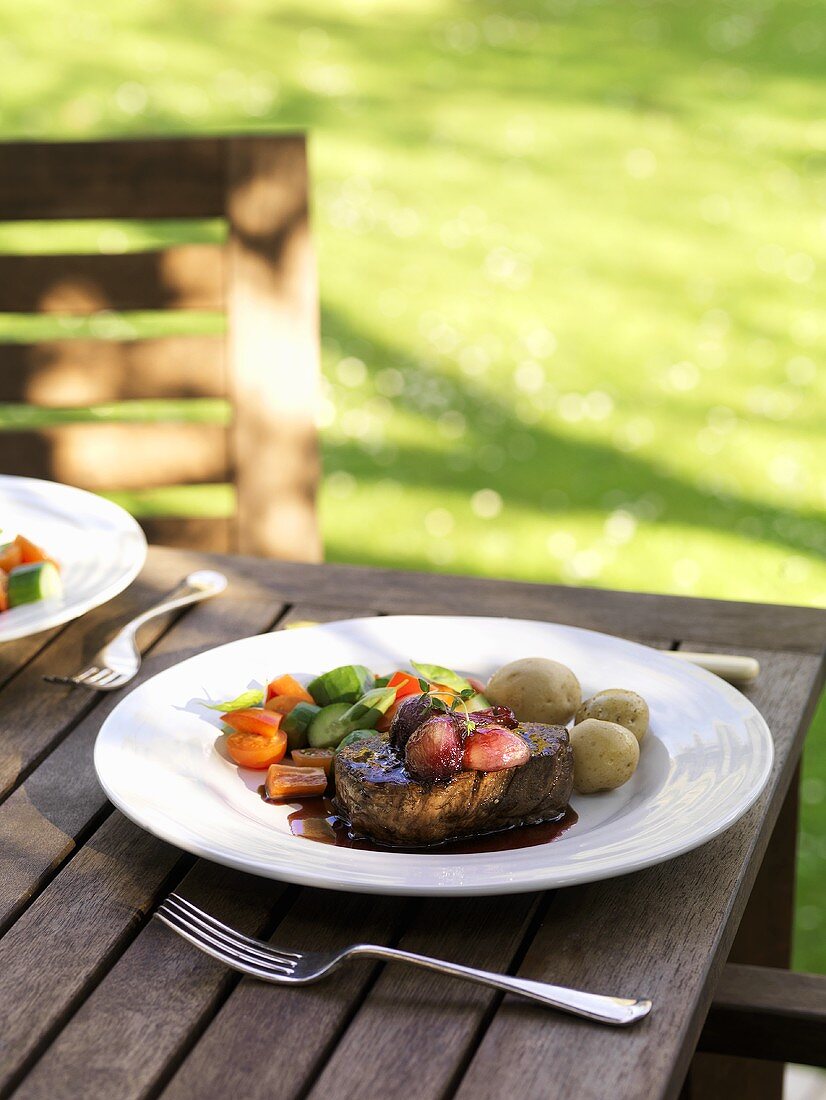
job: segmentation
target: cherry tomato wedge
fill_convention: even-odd
[[[268,769],[266,784],[267,798],[281,800],[302,797],[316,797],[323,794],[327,785],[327,776],[322,768],[298,767],[276,764]]]
[[[322,768],[329,777],[336,753],[331,749],[311,748],[305,749],[294,749],[291,754],[293,765],[300,768]]]
[[[268,682],[265,698],[267,702],[275,696],[287,696],[295,699],[313,704],[315,701],[302,685],[293,677],[289,675],[283,675]]]
[[[274,734],[266,736],[249,732],[234,732],[226,737],[226,750],[235,763],[242,767],[259,770],[263,770],[280,761],[285,755],[287,744],[287,738],[284,732],[276,729]]]
[[[282,715],[257,708],[247,708],[226,713],[221,716],[223,722],[233,730],[239,732],[256,734],[265,737],[272,736],[279,728],[282,719]]]
[[[397,688],[396,698],[399,699],[409,695],[422,693],[419,685],[418,678],[408,673],[401,671],[397,671],[389,679],[387,686]]]

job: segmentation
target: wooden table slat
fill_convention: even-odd
[[[159,921],[148,923],[55,1040],[15,1094],[17,1098],[55,1100],[55,1081],[65,1082],[63,1096],[83,1096],[84,1100],[136,1100],[162,1085],[193,1036],[197,1035],[241,976],[184,942]],[[288,890],[281,884],[256,880],[244,874],[199,861],[177,887],[189,899],[247,935],[261,935],[280,907],[286,904]]]
[[[304,1083],[317,1075],[373,981],[379,965],[363,960],[347,965],[324,982],[301,988],[269,985],[244,979],[235,989],[161,1096],[166,1100],[190,1100],[194,1097],[239,1095],[282,1100],[302,1094]],[[409,903],[402,898],[340,894],[306,888],[270,939],[284,950],[336,950],[360,940],[383,944],[396,941]]]
[[[190,570],[181,567],[188,559],[185,554],[181,559],[163,556],[123,593],[60,631],[6,686],[2,693],[2,737],[0,741],[0,798],[4,798],[76,721],[92,710],[101,697],[96,693],[68,685],[45,684],[42,678],[45,674],[70,675],[85,667],[98,648],[126,621],[160,600]],[[158,619],[147,624],[140,636],[141,647],[146,648],[162,634],[168,623]]]
[[[315,602],[327,606],[360,604],[362,610],[420,614],[429,613],[485,615],[547,620],[634,637],[672,639],[690,635],[721,644],[822,654],[826,646],[826,615],[817,608],[762,604],[496,580],[484,578],[388,570],[331,564],[321,565],[266,561],[249,557],[235,557],[240,569],[269,580],[290,602]],[[210,559],[220,569],[221,556]],[[165,552],[157,547],[158,558]]]
[[[140,582],[112,604],[45,638],[6,648],[0,662],[0,706],[8,727],[0,741],[0,783],[13,792],[0,807],[0,926],[11,925],[0,943],[0,1097],[19,1083],[20,1097],[173,1098],[324,1096],[326,1100],[377,1095],[421,1098],[547,1097],[550,1093],[586,1099],[676,1096],[797,760],[823,675],[826,616],[811,609],[765,607],[333,566],[320,567],[154,549]],[[627,1033],[604,1029],[409,968],[357,963],[316,987],[286,989],[240,980],[146,916],[192,861],[110,811],[94,779],[91,751],[94,735],[117,698],[93,701],[40,684],[40,671],[67,671],[133,608],[145,606],[193,567],[223,568],[231,582],[227,594],[151,634],[142,679],[208,646],[278,625],[396,612],[471,613],[556,620],[652,640],[659,646],[679,637],[690,648],[753,651],[764,667],[751,696],[772,727],[778,754],[769,787],[753,809],[731,829],[693,853],[634,875],[548,894],[459,900],[379,898],[283,887],[198,861],[184,879],[183,892],[224,918],[285,948],[323,947],[368,939],[587,988],[654,995],[655,1012]],[[26,718],[35,742],[26,745]]]
[[[97,822],[109,805],[96,779],[92,759],[94,741],[102,723],[124,695],[122,691],[103,696],[94,708],[0,806],[0,833],[6,840],[0,851],[0,930],[8,923],[55,868],[72,853],[78,838]],[[190,608],[154,647],[143,662],[140,674],[125,692],[159,672],[206,648],[267,629],[284,608],[282,600],[252,579],[236,576],[227,568],[230,585],[225,595]],[[71,691],[56,688],[57,695]]]
[[[452,1083],[476,1047],[487,1020],[502,997],[496,991],[410,967],[387,964],[308,1095],[315,1100],[360,1100],[364,1097],[381,1096],[398,1071],[400,1051],[418,1051],[421,1056],[415,1071],[405,1079],[405,1100],[426,1100],[431,1097],[450,1095]],[[527,935],[531,934],[531,921],[541,900],[537,894],[524,894],[511,897],[445,900],[427,899],[417,911],[416,918],[399,943],[401,949],[459,962],[467,966],[502,972],[508,971]],[[253,1094],[263,1100],[267,1093],[259,1090]],[[250,1081],[244,1076],[244,1093]],[[272,1073],[269,1084],[276,1085]]]
[[[0,1095],[18,1080],[38,1051],[91,989],[136,930],[143,917],[174,880],[175,873],[188,857],[143,831],[116,812],[106,820],[55,879],[0,939],[0,971],[4,996],[2,1025],[0,1029]]]
[[[636,874],[558,892],[519,973],[523,976],[608,993],[651,996],[656,1006],[650,1017],[622,1034],[562,1016],[551,1020],[528,1006],[507,1000],[491,1024],[456,1094],[461,1100],[542,1095],[543,1084],[552,1079],[560,1094],[596,1100],[609,1096],[677,1097],[713,993],[714,981],[723,964],[783,796],[776,777],[792,767],[792,751],[807,722],[807,700],[821,673],[821,659],[807,655],[749,651],[762,662],[762,676],[750,694],[770,723],[777,748],[774,782],[758,803],[740,822],[698,850]]]

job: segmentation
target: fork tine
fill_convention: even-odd
[[[176,915],[169,911],[159,909],[154,916],[200,950],[228,966],[250,976],[272,982],[290,981],[290,974],[247,962],[234,955],[226,949],[203,938],[201,934],[195,931]]]
[[[282,964],[273,959],[269,959],[262,953],[253,953],[242,944],[227,943],[225,938],[219,938],[208,930],[201,928],[185,915],[164,903],[159,908],[155,916],[173,927],[193,943],[217,957],[229,962],[233,965],[240,963],[254,970],[260,975],[291,977],[293,964]]]
[[[234,942],[240,941],[257,950],[263,950],[269,954],[282,956],[285,960],[292,960],[299,961],[303,956],[299,953],[291,952],[280,949],[276,950],[262,941],[247,936],[224,924],[192,903],[192,902],[173,892],[167,899],[167,903],[175,903],[182,908],[191,916],[210,926],[213,931],[222,932],[232,938]]]
[[[97,686],[109,677],[111,670],[107,668],[98,668],[94,674],[85,678],[83,681],[87,686]]]
[[[88,668],[70,678],[74,683],[85,683],[91,680],[91,678],[101,671],[97,666],[89,666]]]
[[[94,680],[95,686],[99,687],[112,684],[122,675],[112,669],[107,668],[102,670],[104,675],[99,676]]]
[[[190,925],[194,925],[230,949],[243,952],[247,958],[253,961],[260,960],[291,968],[295,967],[297,960],[286,958],[273,948],[259,941],[252,940],[215,920],[202,919],[197,910],[193,913],[176,904],[172,898],[168,898],[160,908],[177,914]]]
[[[52,675],[44,675],[42,679],[48,682],[58,684],[70,684],[77,687],[77,681],[75,677],[60,676]]]

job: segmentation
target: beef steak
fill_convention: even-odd
[[[337,753],[335,762],[336,805],[357,833],[387,845],[418,846],[437,844],[447,840],[494,832],[520,825],[556,819],[564,813],[571,793],[573,778],[572,755],[566,728],[525,722],[517,728],[530,747],[532,757],[520,766],[493,772],[463,771],[448,780],[425,782],[412,779],[404,767],[404,754],[379,735],[356,742]]]

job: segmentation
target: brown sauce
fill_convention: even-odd
[[[359,850],[405,852],[420,854],[466,854],[505,851],[545,844],[555,840],[579,820],[574,810],[569,806],[561,817],[554,821],[522,826],[480,836],[452,841],[429,847],[402,847],[383,845],[355,834],[348,821],[338,815],[332,801],[325,797],[302,799],[301,806],[287,817],[292,834],[308,840]]]

